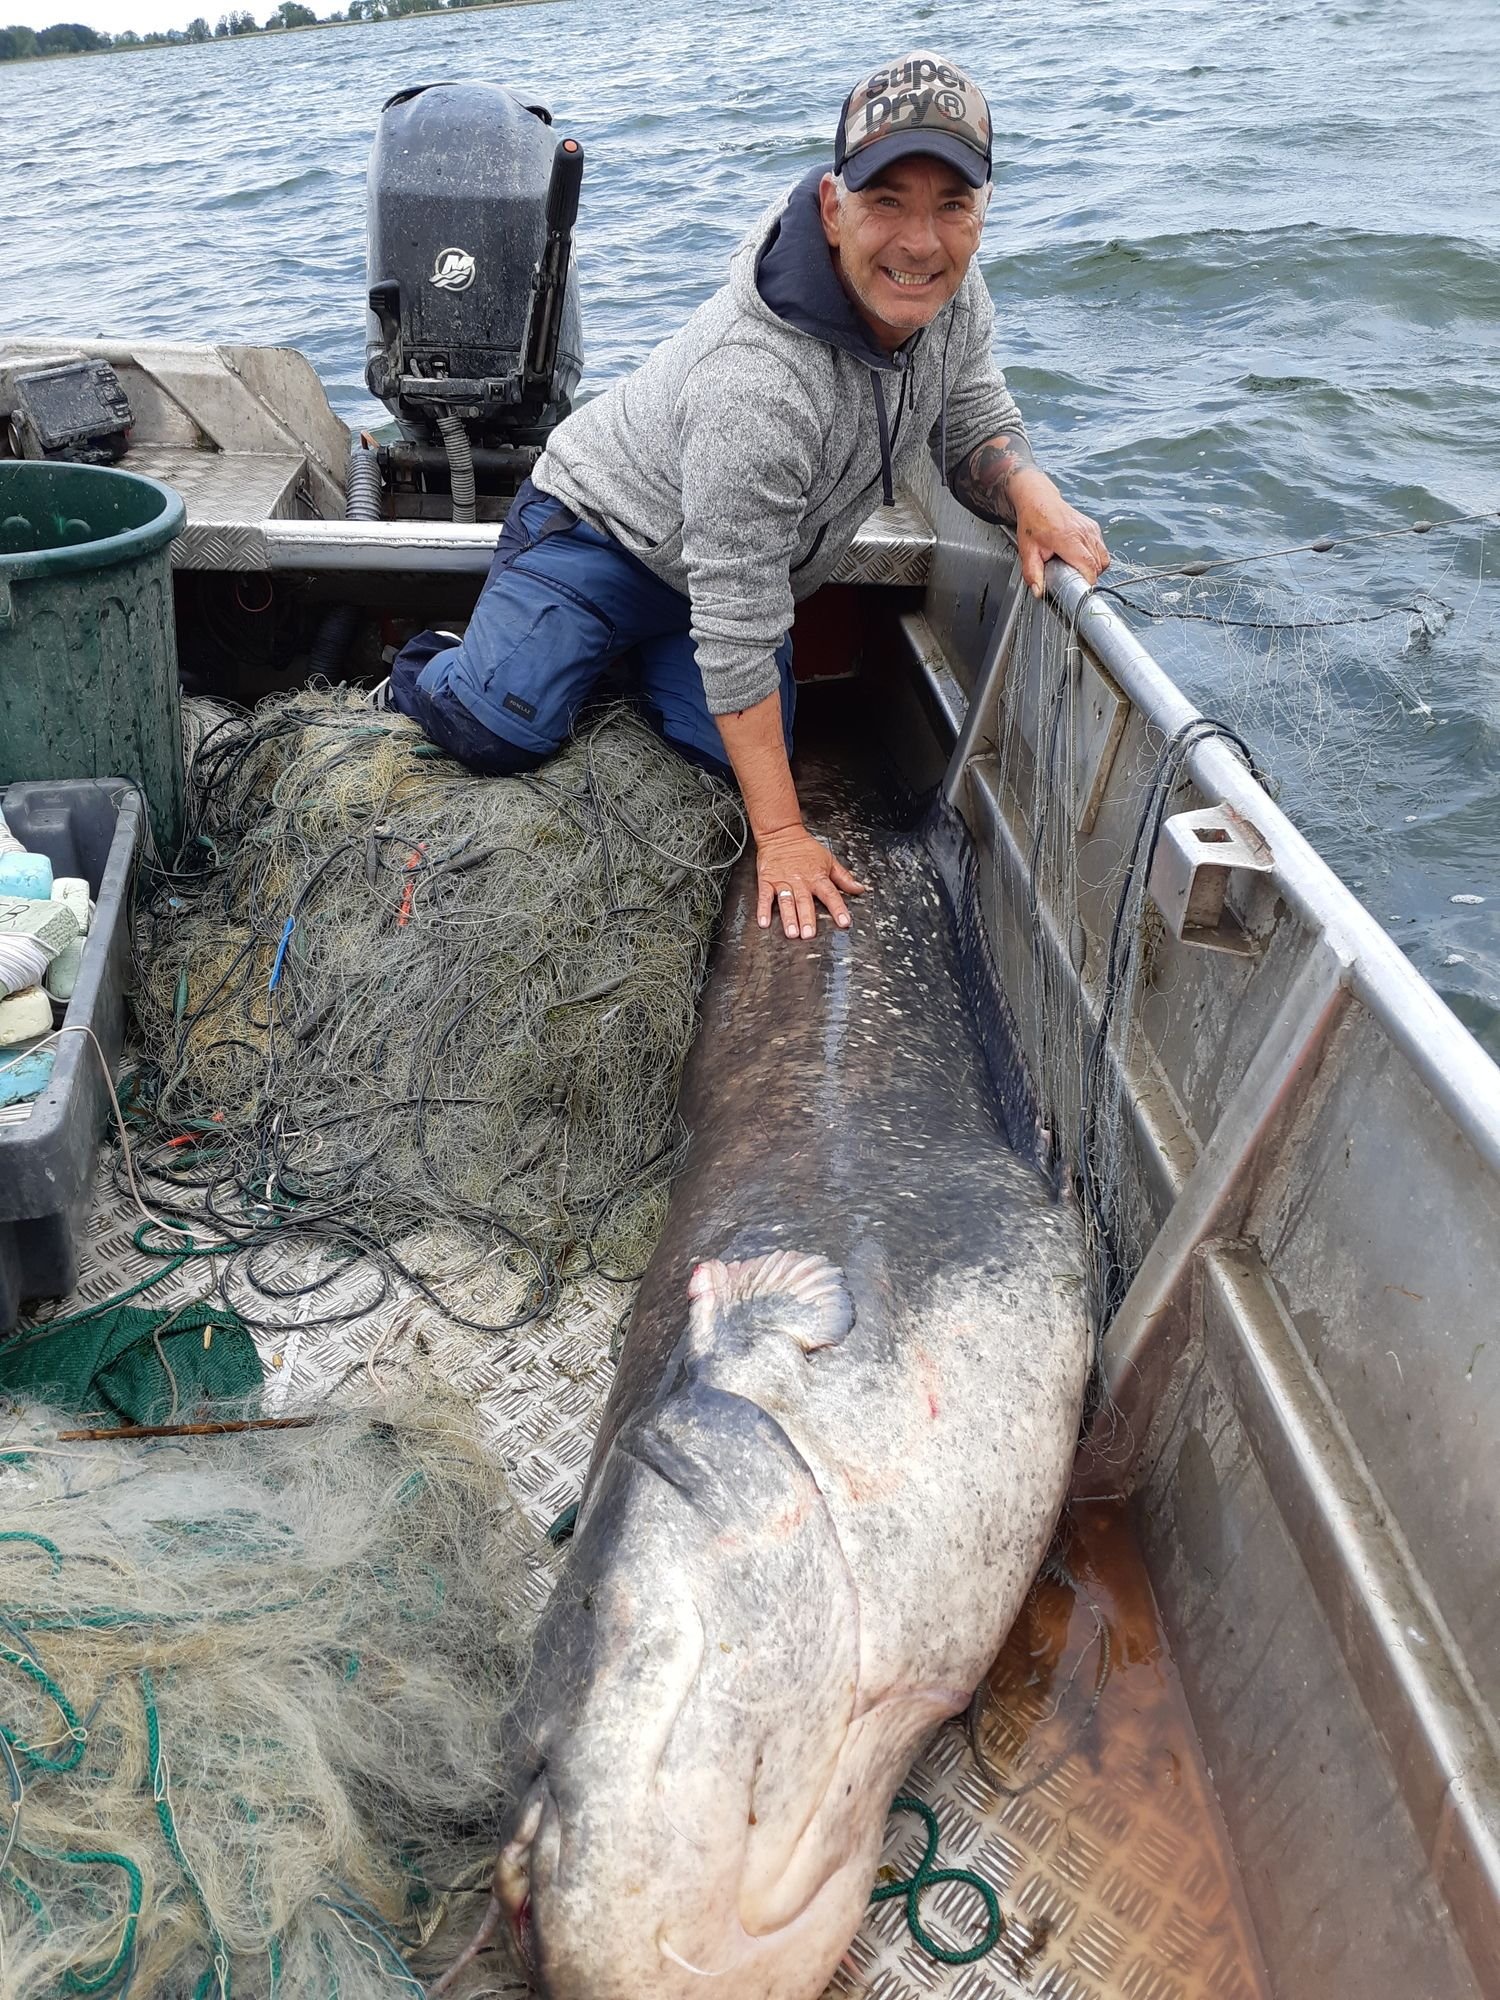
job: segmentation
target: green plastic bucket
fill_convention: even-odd
[[[144,793],[157,846],[170,857],[182,831],[184,773],[169,546],[184,524],[183,500],[164,484],[121,470],[48,462],[0,460],[0,788],[12,781],[120,776],[133,780]]]

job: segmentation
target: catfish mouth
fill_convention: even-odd
[[[517,1908],[510,1913],[513,1940],[517,1953],[528,1973],[533,1974],[537,1971],[533,1939],[533,1927],[531,1917],[531,1899],[528,1892]]]
[[[550,1892],[559,1886],[563,1824],[559,1803],[544,1769],[536,1776],[514,1813],[511,1833],[503,1843],[494,1871],[491,1938],[504,1926],[509,1929],[513,1950],[538,2000],[555,2000],[561,1977],[570,1996],[578,1992],[579,1969],[564,1951],[569,1970],[563,1971],[548,1944],[546,1917]],[[652,1940],[660,1962],[659,1971],[671,1978],[671,1967],[707,1983],[757,1971],[793,1956],[793,1963],[801,1963],[800,1952],[818,1948],[821,1912],[840,1897],[850,1867],[864,1879],[861,1862],[837,1864],[809,1886],[794,1908],[778,1913],[764,1926],[747,1927],[745,1913],[735,1911],[719,1935],[683,1949],[660,1927]]]
[[[532,1873],[538,1840],[551,1807],[552,1828],[558,1828],[555,1802],[543,1770],[534,1781],[517,1813],[514,1832],[502,1847],[494,1872],[494,1894],[508,1921],[516,1951],[528,1972],[534,1975],[539,1971],[533,1911]]]

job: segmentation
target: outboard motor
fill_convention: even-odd
[[[513,494],[552,427],[566,415],[583,366],[581,324],[571,248],[585,156],[577,141],[553,136],[550,113],[491,83],[441,83],[399,91],[382,109],[369,166],[367,384],[400,422],[405,441],[380,448],[380,464],[394,486],[426,492],[429,483],[451,485],[454,519],[474,519],[475,490]]]

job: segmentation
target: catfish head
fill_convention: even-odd
[[[710,1993],[728,2000],[811,2000],[821,1992],[863,1917],[890,1790],[879,1785],[881,1722],[859,1719],[859,1601],[833,1522],[811,1471],[772,1409],[795,1397],[798,1374],[848,1335],[854,1314],[841,1274],[823,1259],[780,1253],[743,1264],[703,1263],[694,1270],[673,1369],[658,1396],[624,1421],[594,1475],[566,1567],[538,1636],[517,1794],[495,1875],[495,1893],[548,2000],[642,2000]],[[742,1362],[752,1351],[765,1398],[746,1395]]]

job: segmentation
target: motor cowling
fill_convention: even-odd
[[[584,362],[572,240],[584,160],[578,141],[558,138],[546,108],[526,105],[498,84],[457,82],[418,86],[395,94],[381,110],[368,173],[368,286],[367,383],[416,442],[434,443],[457,416],[475,445],[502,447],[540,443],[568,411]]]

